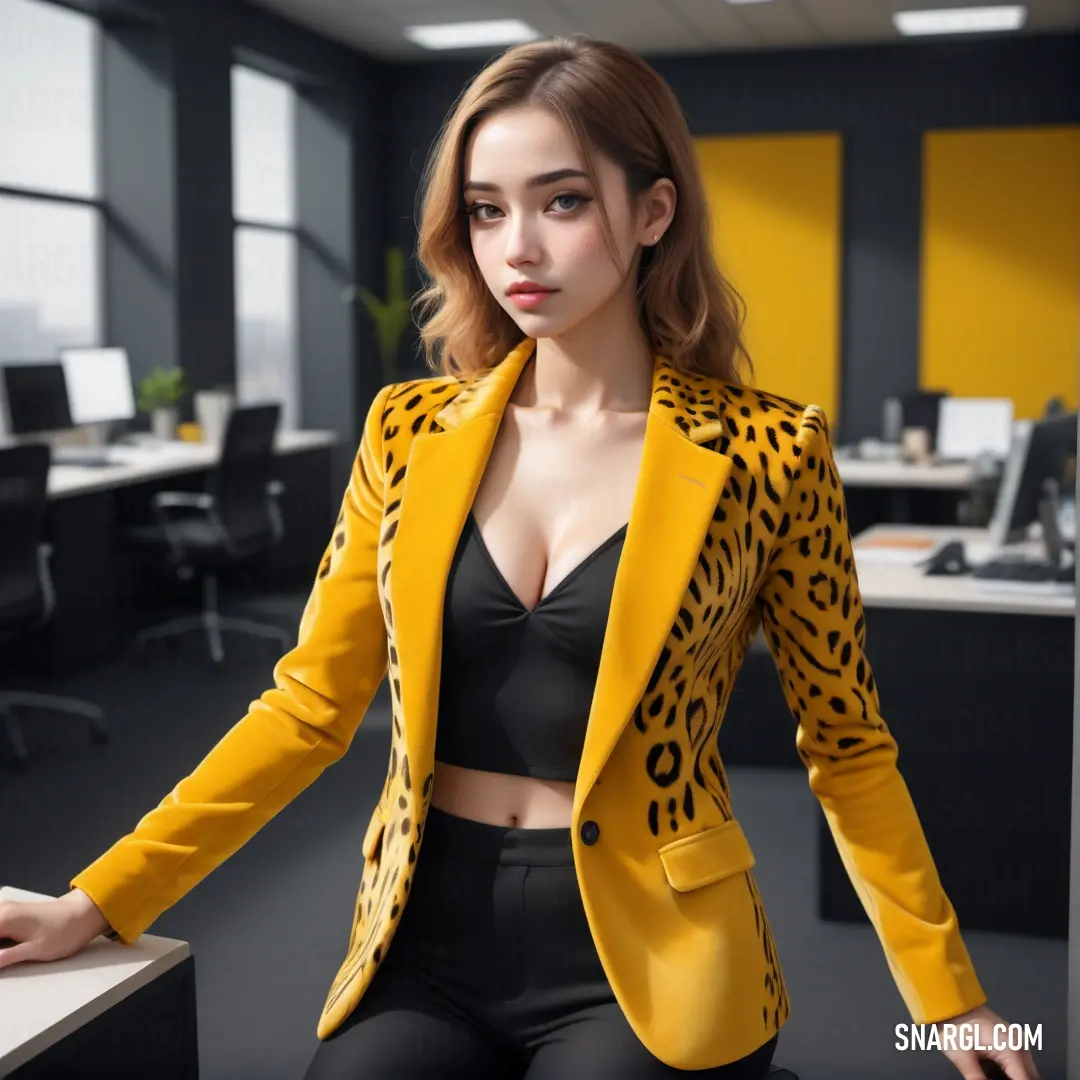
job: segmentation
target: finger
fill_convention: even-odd
[[[1036,1065],[1032,1054],[1030,1050],[1023,1051],[1023,1057],[1030,1076],[1032,1080],[1041,1080],[1041,1076]]]
[[[20,940],[27,935],[19,930],[20,924],[25,925],[25,920],[22,916],[27,905],[19,905],[8,903],[0,903],[0,942],[10,941],[13,939]]]
[[[959,1070],[963,1080],[987,1080],[987,1075],[978,1063],[973,1066],[966,1064],[961,1065],[954,1062]]]
[[[5,949],[0,949],[0,970],[12,966],[21,962],[34,959],[36,954],[36,945],[31,942],[25,942]]]
[[[1034,1080],[1034,1074],[1029,1071],[1026,1063],[1019,1052],[1010,1050],[1004,1052],[999,1064],[1006,1077],[1010,1080]]]
[[[964,1080],[986,1080],[986,1076],[976,1054],[971,1050],[960,1055],[949,1055],[949,1059],[956,1067]]]

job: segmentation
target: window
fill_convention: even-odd
[[[40,0],[4,0],[0,5],[0,235],[5,239],[0,249],[0,361],[52,359],[64,345],[101,345],[103,336],[102,257],[102,209],[98,162],[98,85],[100,38],[95,20]]]
[[[289,429],[299,426],[300,414],[298,358],[298,306],[297,283],[298,246],[295,188],[296,162],[296,92],[289,83],[242,66],[232,69],[233,176],[237,365],[237,399],[244,404],[272,400],[282,402],[282,428]]]

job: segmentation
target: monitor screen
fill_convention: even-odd
[[[133,420],[137,412],[127,351],[122,348],[79,348],[62,350],[60,354],[70,407],[72,422],[77,425]]]
[[[65,430],[72,426],[62,365],[56,361],[43,363],[7,364],[2,367],[5,398],[11,434],[18,436]]]
[[[1003,459],[1007,457],[1011,448],[1014,420],[1012,399],[966,398],[944,398],[940,404],[938,432],[936,450],[939,458],[950,460],[970,460],[985,454]]]
[[[1067,490],[1075,484],[1075,464],[1077,445],[1077,418],[1076,413],[1035,422],[1023,420],[1017,424],[1014,442],[1002,479],[990,527],[991,541],[996,546],[1018,541],[1024,538],[1029,527],[1039,521],[1039,504],[1046,493],[1046,481],[1052,481],[1060,490]]]

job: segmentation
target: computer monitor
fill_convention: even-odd
[[[69,348],[61,350],[60,359],[63,369],[72,421],[76,425],[101,424],[132,420],[136,414],[136,404],[128,356],[125,348]]]
[[[977,398],[949,397],[941,400],[939,407],[938,432],[936,451],[939,459],[961,461],[971,460],[985,455],[1004,460],[1010,452],[1014,419],[1013,401],[1008,398]]]
[[[1046,495],[1045,484],[1051,480],[1061,488],[1072,488],[1075,483],[1075,463],[1077,451],[1077,415],[1073,413],[1035,422],[1022,420],[1016,426],[1013,442],[1001,483],[990,528],[991,542],[996,548],[1023,540],[1030,526],[1039,521],[1039,505]]]
[[[15,436],[25,436],[65,430],[72,426],[63,369],[59,362],[5,364],[1,367],[9,433]]]

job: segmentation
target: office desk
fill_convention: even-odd
[[[1075,599],[1069,590],[1024,595],[966,577],[925,577],[919,567],[885,562],[859,547],[882,533],[911,532],[940,539],[955,538],[986,546],[986,533],[979,530],[911,528],[903,531],[892,526],[855,537],[856,562],[866,614],[868,656],[876,677],[883,713],[899,746],[898,766],[911,792],[945,888],[964,928],[1067,938],[1070,845]],[[863,921],[864,915],[823,818],[819,828],[819,914],[828,920]]]
[[[968,576],[926,576],[921,566],[876,556],[866,543],[892,536],[926,538],[938,542],[957,540],[965,542],[970,561],[982,562],[990,555],[990,544],[987,529],[883,525],[871,528],[856,536],[853,543],[862,596],[865,608],[900,609],[987,614],[1058,616],[1072,620],[1076,613],[1075,589],[1059,585],[1019,588],[1012,583],[982,581]],[[1039,554],[1038,544],[1027,549],[1033,554]]]
[[[76,956],[49,964],[26,963],[0,972],[0,1076],[20,1080],[52,1080],[57,1077],[107,1076],[115,1080],[198,1080],[197,1028],[193,957],[186,942],[146,935],[131,947],[98,938]],[[9,887],[2,887],[0,899],[37,900],[45,897]]]
[[[902,461],[878,461],[845,457],[838,452],[836,462],[842,483],[846,488],[875,488],[913,490],[966,491],[982,477],[975,463],[919,464]]]
[[[53,465],[49,472],[48,491],[50,499],[57,500],[154,481],[194,471],[205,471],[215,466],[219,456],[217,448],[201,443],[176,442],[145,446],[118,446],[110,448],[109,454],[117,457],[119,463],[102,466]],[[323,431],[287,431],[279,433],[276,446],[277,454],[284,456],[337,445],[336,433]]]
[[[1074,593],[1065,587],[1043,594],[1018,592],[1006,586],[1004,590],[968,577],[926,577],[919,566],[889,563],[855,551],[863,600],[868,612],[869,645],[873,661],[883,633],[892,634],[898,622],[887,612],[906,609],[916,613],[907,622],[918,623],[929,620],[931,612],[997,615],[1074,616]],[[766,643],[760,633],[751,645],[735,683],[719,742],[725,763],[738,766],[802,769],[803,765],[796,752],[793,733],[783,721],[789,711]],[[988,547],[986,530],[892,525],[872,527],[857,536],[857,544],[883,536],[912,535],[938,539],[960,539],[976,546]],[[1017,630],[1016,623],[992,623],[978,633],[1005,633]],[[895,701],[888,695],[882,704],[887,715]],[[909,642],[898,643],[905,655],[912,648]],[[883,656],[874,669],[890,660]],[[1068,637],[1068,628],[1057,628]]]
[[[151,499],[155,491],[166,489],[201,491],[219,455],[216,448],[202,444],[177,442],[161,445],[110,448],[120,463],[103,466],[53,465],[48,483],[50,502],[45,534],[53,547],[52,572],[58,601],[52,623],[32,638],[6,642],[0,650],[0,671],[16,676],[28,674],[54,675],[109,661],[120,650],[125,633],[136,628],[136,607],[149,600],[197,609],[188,602],[189,586],[177,583],[162,558],[139,557],[123,543],[124,529],[153,523]],[[338,436],[324,431],[280,432],[276,476],[286,487],[280,503],[286,528],[283,544],[263,561],[276,582],[289,589],[313,581],[340,503],[341,491],[333,482],[332,455]]]
[[[837,468],[846,493],[849,522],[856,533],[881,522],[952,526],[960,521],[960,503],[979,492],[984,494],[983,521],[989,520],[990,496],[998,483],[995,475],[988,476],[976,462],[936,464],[917,464],[901,461],[877,461],[845,456],[842,448],[837,451]]]

